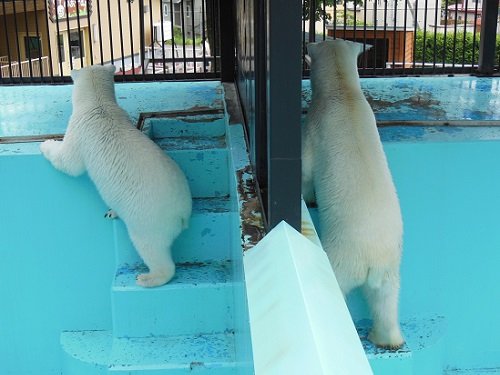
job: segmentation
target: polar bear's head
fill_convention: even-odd
[[[327,40],[320,42],[307,44],[307,48],[310,59],[311,69],[311,81],[312,85],[324,81],[328,82],[333,80],[337,81],[350,82],[354,83],[358,81],[357,64],[357,59],[359,55],[372,46],[366,45],[365,47],[360,43],[339,39],[334,40]]]
[[[81,69],[71,71],[71,76],[74,83],[73,94],[73,104],[75,105],[84,101],[92,101],[97,95],[103,100],[111,100],[115,101],[114,80],[115,67],[112,65],[101,66],[103,65],[92,65],[94,66],[85,67]]]
[[[307,50],[312,64],[319,63],[326,63],[329,61],[336,64],[350,64],[348,65],[356,64],[357,57],[366,50],[370,49],[371,45],[362,46],[364,44],[341,39],[336,39],[334,40],[327,40],[315,43],[309,43],[307,46]]]

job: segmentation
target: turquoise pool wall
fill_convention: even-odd
[[[40,155],[0,155],[1,196],[0,223],[1,228],[0,247],[2,261],[0,265],[0,373],[7,375],[34,374],[38,375],[59,374],[59,332],[70,327],[87,327],[91,329],[109,329],[111,325],[111,311],[109,289],[114,271],[113,232],[112,222],[102,218],[107,209],[87,177],[74,178],[63,175],[50,166]]]
[[[405,224],[404,252],[402,267],[401,320],[440,315],[444,316],[447,326],[443,348],[443,365],[451,369],[491,369],[491,373],[500,373],[500,290],[497,286],[500,255],[500,129],[383,128],[381,135],[400,198]],[[114,271],[113,224],[102,217],[107,209],[87,177],[71,178],[56,171],[39,155],[37,143],[29,146],[14,144],[0,147],[1,204],[0,209],[0,249],[2,260],[0,267],[0,374],[54,375],[59,373],[59,332],[70,327],[84,327],[88,329],[111,329],[111,312],[109,290]],[[444,78],[438,89],[420,88],[418,79],[403,79],[405,86],[397,80],[364,80],[363,85],[370,88],[372,99],[383,98],[386,104],[376,109],[378,119],[403,120],[405,113],[418,114],[419,100],[403,100],[396,95],[398,88],[406,96],[413,97],[412,92],[425,93],[431,109],[439,109],[440,97],[458,117],[460,108],[483,108],[473,116],[485,115],[492,119],[500,119],[498,79],[490,83],[466,76],[463,80]],[[69,96],[70,86],[50,86],[50,94],[41,96],[39,87],[0,87],[0,136],[38,134],[38,119],[43,124],[41,133],[63,132],[70,112]],[[190,95],[182,94],[169,101],[162,99],[155,83],[117,85],[118,101],[130,104],[130,112],[151,107],[166,110],[189,104]],[[191,93],[196,99],[193,104],[200,105],[218,89],[216,83],[207,88],[194,83],[168,83]],[[350,302],[355,319],[367,318],[366,308],[356,295]],[[431,78],[422,79],[425,87]],[[458,107],[464,101],[468,107]],[[15,100],[25,103],[25,108]]]
[[[498,272],[500,265],[500,196],[500,142],[471,142],[450,143],[405,143],[389,142],[384,145],[400,199],[404,223],[404,249],[401,271],[401,320],[436,315],[444,316],[446,327],[444,342],[443,365],[448,368],[471,369],[495,369],[500,374],[500,289],[498,285]]]

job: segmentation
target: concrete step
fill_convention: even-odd
[[[182,115],[179,111],[179,116],[169,117],[165,117],[165,114],[160,113],[144,119],[143,131],[152,139],[155,140],[167,137],[215,137],[224,135],[226,131],[226,119],[223,108],[216,110],[210,110],[199,112],[195,114]]]
[[[192,214],[188,228],[181,233],[174,243],[172,252],[175,262],[202,262],[216,260],[231,259],[231,231],[227,228],[232,228],[232,224],[238,217],[232,206],[233,204],[228,196],[212,198],[198,198],[193,200],[193,207]],[[116,262],[118,264],[127,263],[132,264],[142,261],[131,242],[124,224],[119,218],[113,222],[114,227]]]
[[[113,330],[115,337],[140,337],[154,335],[178,335],[225,331],[233,328],[233,289],[232,266],[230,261],[202,262],[183,263],[177,264],[176,276],[167,284],[156,288],[143,288],[136,285],[136,275],[147,270],[142,263],[130,264],[121,264],[116,273],[112,288]]]
[[[220,143],[217,141],[213,141],[194,139],[187,141],[183,138],[182,143],[190,142],[192,147],[188,149],[185,144],[183,149],[176,149],[172,147],[170,149],[166,149],[166,153],[176,162],[186,175],[191,191],[193,198],[219,197],[227,196],[229,194],[228,171],[229,166],[228,157],[228,152],[226,148],[212,148],[207,146],[213,146]],[[174,140],[164,141],[164,145],[171,144]],[[195,147],[198,140],[202,146]]]
[[[73,331],[62,333],[60,339],[63,350],[63,373],[74,375],[97,375],[113,373],[158,375],[163,374],[173,375],[190,373],[194,371],[199,371],[205,374],[236,374],[238,366],[235,360],[234,333],[230,331],[219,333],[173,336],[153,336],[138,338],[113,338],[112,331]]]
[[[395,374],[402,375],[443,375],[444,343],[446,331],[446,319],[442,316],[437,316],[421,317],[404,320],[401,323],[401,328],[406,341],[405,345],[399,350],[388,350],[375,347],[367,338],[371,324],[369,320],[360,321],[356,323],[359,335],[373,371],[375,375],[391,375]]]

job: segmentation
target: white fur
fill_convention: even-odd
[[[71,73],[74,82],[73,97],[73,110],[63,142],[46,141],[41,144],[40,148],[44,156],[59,170],[73,176],[80,175],[86,171],[96,186],[102,198],[111,209],[105,216],[112,218],[118,216],[125,222],[130,237],[135,247],[149,269],[149,273],[138,275],[137,282],[140,286],[151,287],[158,286],[167,282],[174,276],[175,266],[171,254],[171,246],[174,240],[188,224],[192,206],[192,201],[186,177],[174,161],[167,156],[156,144],[134,127],[127,114],[116,102],[113,77],[115,69],[113,66],[91,66]]]
[[[374,115],[361,89],[357,69],[357,57],[363,50],[362,44],[337,39],[308,45],[308,51],[311,58],[311,75],[312,99],[303,133],[303,196],[309,202],[316,200],[319,212],[321,239],[344,295],[362,285],[371,310],[374,322],[369,338],[378,346],[397,348],[404,343],[398,321],[399,270],[401,254],[403,225],[397,195],[377,131]]]

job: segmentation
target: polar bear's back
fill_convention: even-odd
[[[191,199],[189,187],[185,176],[178,166],[165,152],[133,126],[126,113],[116,105],[103,109],[98,108],[77,120],[86,124],[81,146],[87,171],[100,193],[104,201],[129,225],[150,225],[168,222],[174,217],[181,217],[184,221],[180,227],[185,227],[191,212]],[[135,220],[141,223],[134,224]]]
[[[378,265],[399,264],[403,229],[399,204],[395,188],[378,133],[374,114],[360,89],[355,84],[350,87],[334,87],[343,82],[332,77],[329,88],[336,88],[328,96],[323,92],[316,96],[309,110],[305,132],[311,143],[310,152],[312,152],[314,189],[319,210],[320,228],[330,228],[320,235],[326,251],[330,254],[330,258],[342,257],[342,253],[349,254],[348,259],[358,259],[359,263],[356,269],[365,274],[368,268]],[[366,266],[361,265],[361,260]]]

